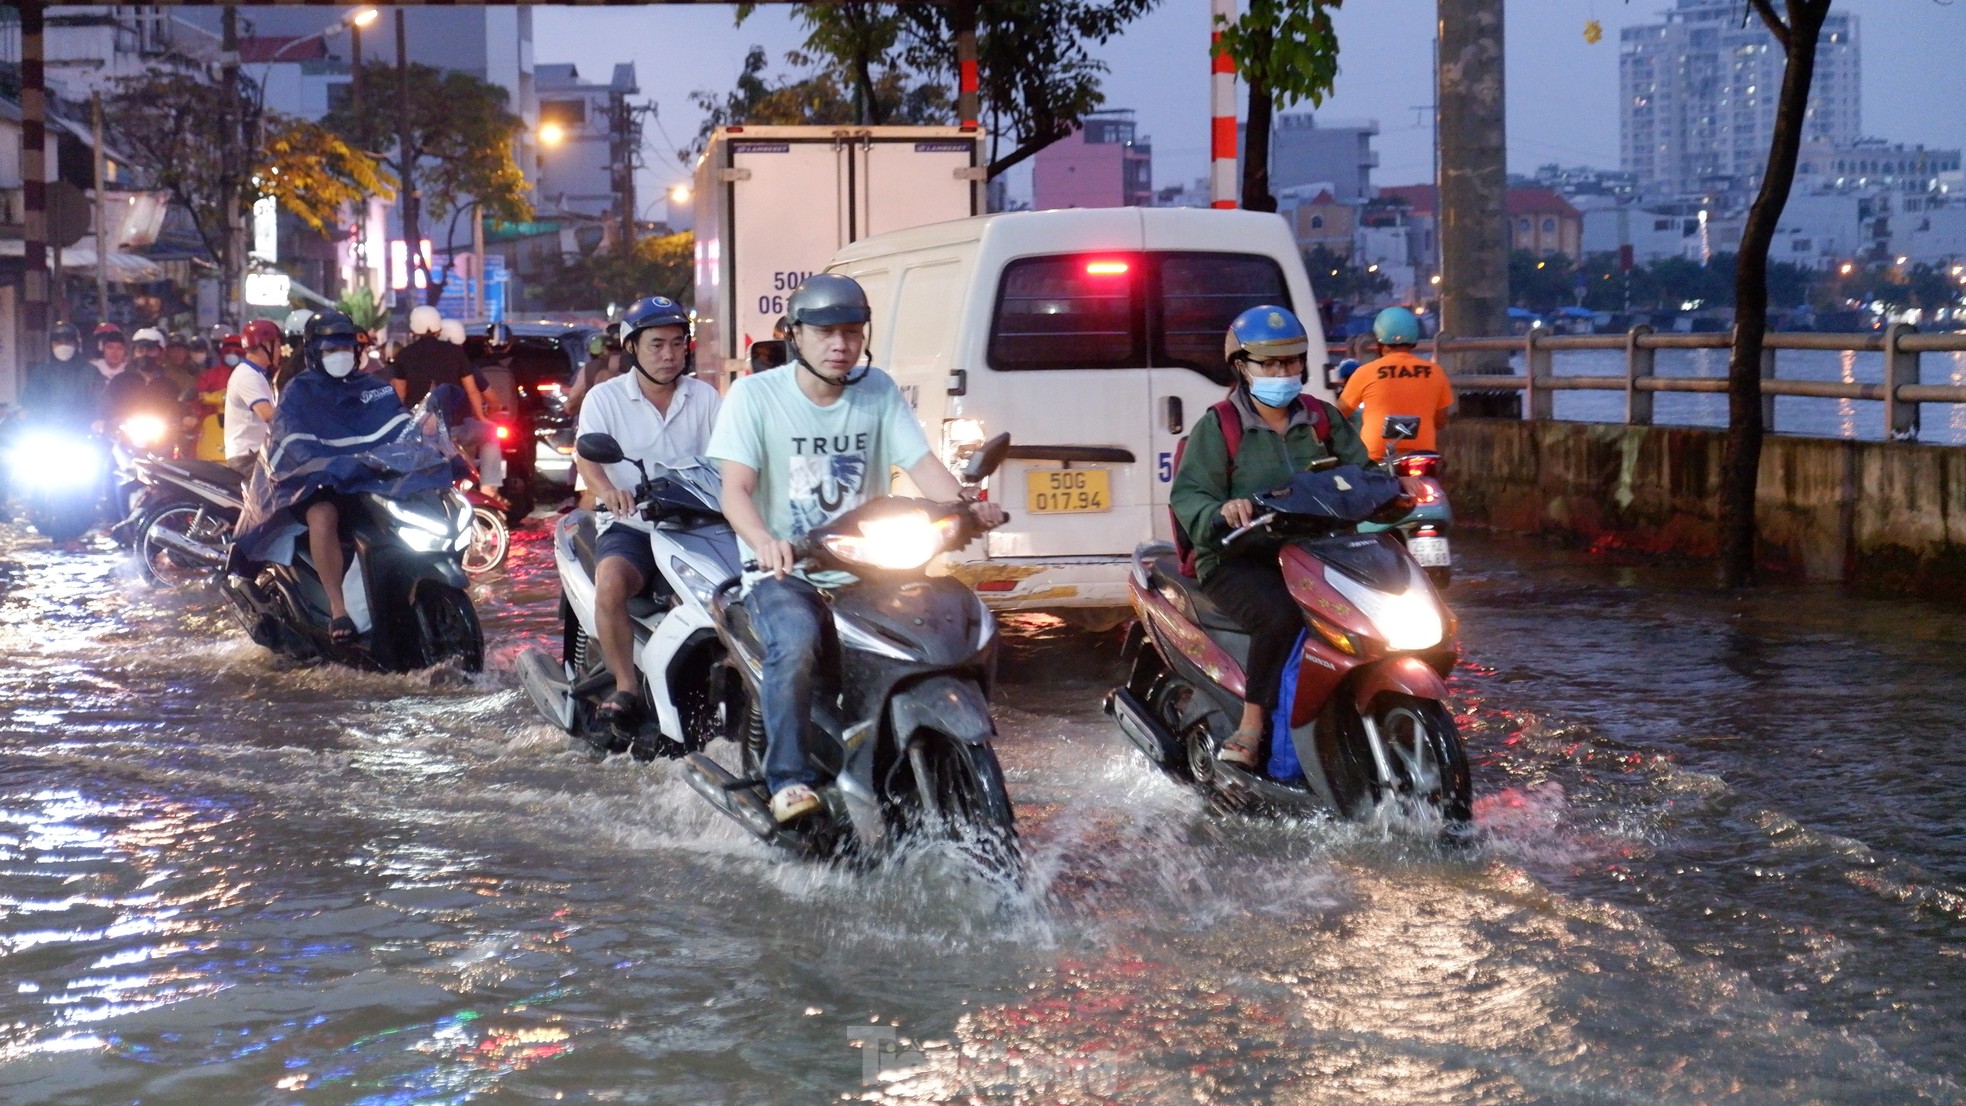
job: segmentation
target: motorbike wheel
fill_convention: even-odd
[[[418,588],[412,599],[412,616],[420,662],[416,667],[428,667],[456,657],[467,672],[480,672],[483,666],[483,637],[478,617],[468,597],[462,592],[446,586],[424,586]]]
[[[509,551],[510,534],[506,521],[498,512],[486,507],[478,507],[473,510],[470,542],[463,555],[462,566],[467,575],[477,577],[494,571],[502,565]]]
[[[65,543],[75,541],[84,535],[94,523],[96,516],[93,504],[85,505],[67,503],[59,505],[36,504],[30,511],[30,517],[35,529],[53,543]]]
[[[916,829],[950,839],[986,870],[1013,877],[1017,876],[1021,863],[1017,847],[1014,817],[1000,765],[989,745],[974,745],[933,731],[918,731],[907,747],[907,756],[914,782]]]
[[[1389,797],[1385,782],[1381,781],[1363,728],[1355,718],[1343,728],[1336,751],[1337,765],[1327,765],[1327,772],[1342,805],[1349,814],[1388,797],[1437,809],[1450,838],[1465,839],[1472,829],[1472,781],[1464,749],[1455,721],[1442,703],[1401,696],[1388,696],[1376,702],[1373,717],[1386,749],[1393,780]]]
[[[211,578],[224,561],[231,527],[228,521],[212,516],[200,507],[179,503],[152,509],[137,527],[136,550],[139,570],[148,584],[176,588]],[[160,535],[167,533],[210,550],[213,560],[204,563],[193,555],[164,541]]]
[[[509,462],[505,480],[500,485],[500,492],[511,506],[503,521],[510,527],[519,527],[537,506],[537,497],[534,487],[534,480],[530,473],[514,473]]]

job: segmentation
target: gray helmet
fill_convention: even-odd
[[[308,323],[316,316],[312,310],[305,308],[296,308],[287,315],[282,326],[283,334],[290,345],[299,346],[306,336]]]
[[[785,318],[790,326],[805,325],[831,326],[868,323],[871,318],[871,308],[863,288],[853,278],[838,274],[820,273],[807,278],[788,300]]]

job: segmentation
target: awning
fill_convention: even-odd
[[[111,251],[106,258],[108,280],[121,284],[151,283],[167,279],[166,271],[155,262],[144,256],[121,251]],[[61,250],[61,264],[65,273],[79,275],[84,272],[93,272],[97,263],[97,254],[91,239],[86,238],[76,245]],[[19,239],[0,239],[0,257],[25,258],[25,242]]]

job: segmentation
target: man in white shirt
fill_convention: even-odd
[[[224,448],[227,466],[245,476],[249,475],[270,438],[270,426],[275,413],[275,397],[270,375],[278,359],[283,336],[278,325],[269,320],[256,319],[247,323],[241,335],[244,355],[228,377],[224,407]]]
[[[642,710],[633,658],[633,634],[626,603],[645,589],[657,570],[649,539],[652,526],[636,513],[634,490],[641,476],[630,459],[671,468],[701,465],[721,402],[715,388],[691,375],[690,326],[687,310],[668,297],[652,296],[637,302],[624,317],[623,356],[629,371],[591,389],[580,408],[578,434],[607,433],[618,441],[625,460],[605,467],[580,457],[576,462],[582,477],[605,512],[595,551],[595,617],[602,654],[617,687],[595,714],[596,724],[619,727],[634,723]]]

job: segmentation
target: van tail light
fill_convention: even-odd
[[[1413,477],[1432,476],[1437,474],[1440,459],[1438,454],[1430,453],[1417,453],[1397,457],[1393,463],[1393,470],[1396,475]]]

